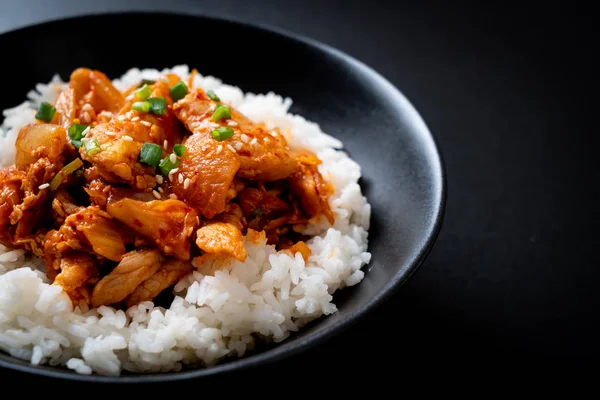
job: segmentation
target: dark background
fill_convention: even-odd
[[[222,379],[246,378],[258,382],[266,376],[280,381],[291,375],[341,374],[351,382],[354,376],[374,380],[409,369],[424,371],[442,367],[450,374],[460,365],[483,371],[510,365],[511,370],[523,367],[574,368],[599,357],[599,236],[597,153],[593,145],[597,133],[597,66],[593,57],[598,48],[591,10],[574,3],[436,2],[232,0],[190,1],[43,1],[1,1],[0,32],[46,20],[92,12],[127,10],[168,10],[224,17],[288,30],[332,45],[370,65],[397,86],[415,105],[436,137],[447,166],[448,199],[443,229],[427,261],[388,303],[347,331],[308,352],[279,362]],[[2,369],[0,380],[20,382],[35,378]]]

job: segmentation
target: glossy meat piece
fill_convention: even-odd
[[[260,231],[264,229],[273,229],[282,225],[287,221],[287,216],[290,212],[291,208],[285,201],[258,188],[245,188],[238,196],[238,201],[244,216],[248,222],[248,227],[255,230]],[[270,223],[271,228],[267,228]]]
[[[52,233],[46,236],[47,240],[51,243],[56,252],[63,252],[71,249],[88,251],[92,249],[94,253],[113,261],[120,261],[125,253],[125,243],[131,241],[122,228],[115,220],[113,220],[111,215],[102,210],[97,206],[91,206],[67,217],[65,221],[56,234]]]
[[[157,272],[138,286],[125,300],[127,308],[144,301],[151,301],[163,291],[176,283],[194,270],[193,266],[188,262],[182,261],[172,258],[170,258],[163,264]]]
[[[63,187],[59,187],[54,193],[54,197],[52,201],[52,207],[53,217],[55,221],[60,224],[64,223],[65,218],[82,210],[83,207],[76,205],[75,201]]]
[[[62,165],[52,163],[46,158],[41,158],[29,166],[26,176],[22,183],[23,198],[22,202],[14,207],[10,216],[11,224],[18,224],[15,233],[15,239],[17,240],[26,236],[35,231],[44,221],[49,215],[49,205],[50,191],[48,188],[44,189],[39,189],[40,185],[50,182],[52,178],[60,169]]]
[[[182,260],[188,260],[190,256],[190,244],[189,239],[198,223],[198,217],[196,212],[180,200],[158,200],[147,202],[143,202],[126,198],[116,201],[109,201],[107,211],[115,218],[129,227],[134,231],[152,240],[165,254],[174,256]]]
[[[95,265],[97,261],[93,256],[83,253],[76,253],[64,257],[60,261],[60,271],[54,280],[54,284],[62,287],[64,292],[68,294],[74,306],[84,303],[87,305],[91,302],[91,285],[97,283],[99,276],[98,271]]]
[[[92,179],[84,190],[89,196],[91,202],[104,208],[105,208],[108,203],[109,199],[116,201],[124,198],[128,198],[145,202],[156,200],[151,191],[142,191],[128,188],[113,186],[104,182],[100,179]]]
[[[210,222],[197,230],[196,237],[196,244],[202,251],[211,255],[232,257],[242,262],[246,260],[247,254],[244,245],[244,240],[241,232],[235,225],[223,222]]]
[[[22,182],[26,176],[25,172],[14,168],[0,169],[0,241],[6,245],[10,245],[13,237],[11,230],[13,225],[10,218],[11,215],[15,206],[21,203],[23,194],[21,188]]]
[[[16,141],[16,165],[20,168],[26,168],[41,158],[47,158],[50,162],[57,163],[62,163],[61,156],[66,143],[66,130],[61,126],[50,124],[29,124],[20,129]]]
[[[143,142],[134,140],[133,137],[144,137],[149,135],[150,128],[138,123],[116,121],[104,124],[100,124],[90,130],[86,138],[97,140],[102,150],[95,154],[89,156],[83,145],[80,149],[81,158],[93,164],[104,179],[110,182],[125,182],[138,189],[153,188],[156,184],[154,168],[139,163],[138,161]]]
[[[104,110],[115,113],[121,109],[124,100],[122,95],[112,84],[112,83],[105,74],[99,71],[85,68],[78,68],[71,74],[70,79],[69,86],[73,91],[75,100],[79,105],[90,104],[97,113]]]
[[[323,214],[332,225],[334,221],[334,217],[329,206],[328,199],[333,191],[331,187],[322,177],[315,165],[301,164],[298,169],[288,180],[291,192],[295,198],[299,201],[301,209],[308,217],[312,217]]]
[[[239,167],[239,163],[236,156],[223,144],[199,134],[193,134],[185,142],[186,150],[181,158],[177,173],[173,175],[172,189],[175,194],[205,217],[211,218],[225,209],[228,193]],[[177,178],[182,174],[182,182]],[[190,180],[186,186],[186,179]]]
[[[215,123],[211,118],[215,102],[211,101],[201,89],[196,89],[173,105],[173,109],[178,118],[183,122],[190,131],[208,139],[212,139],[211,132],[220,126],[229,126],[228,121],[234,121],[237,125],[232,127],[234,131],[234,136],[219,143],[225,145],[230,144],[234,147],[240,164],[239,177],[255,180],[264,180],[269,181],[283,179],[289,176],[296,170],[298,163],[291,153],[284,138],[279,134],[272,135],[264,129],[253,123],[243,115],[231,108],[231,120],[222,120]]]
[[[167,109],[165,115],[156,115],[152,113],[145,113],[132,110],[132,104],[140,100],[132,95],[130,100],[126,101],[118,114],[129,120],[137,118],[143,122],[137,122],[136,125],[145,127],[149,129],[139,129],[129,135],[135,140],[157,144],[165,149],[165,155],[171,153],[174,145],[182,142],[183,136],[183,130],[171,107],[173,103],[170,96],[169,85],[162,80],[158,80],[155,84],[151,85],[152,91],[151,97],[165,98]],[[166,140],[166,149],[164,146]]]
[[[12,242],[12,247],[23,248],[28,252],[37,256],[41,258],[44,256],[43,245],[46,232],[44,229],[38,229],[36,232],[24,237],[17,239]]]
[[[138,250],[127,253],[119,264],[107,275],[102,278],[96,285],[93,290],[92,297],[92,306],[97,307],[101,305],[108,305],[117,303],[123,300],[129,295],[143,282],[153,276],[160,267],[164,259],[164,257],[158,249],[147,249],[143,250]]]
[[[74,89],[69,87],[62,91],[58,97],[55,103],[56,112],[52,122],[62,126],[63,128],[68,129],[72,123],[76,116],[77,105],[75,99],[75,94]]]

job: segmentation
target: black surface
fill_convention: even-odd
[[[598,356],[599,295],[598,224],[596,143],[597,65],[593,59],[597,41],[591,10],[582,3],[524,2],[421,2],[211,1],[201,2],[183,1],[89,2],[53,1],[53,7],[34,7],[42,0],[9,3],[0,14],[2,29],[86,10],[160,8],[186,9],[282,27],[331,44],[369,64],[398,86],[418,109],[438,140],[448,169],[448,203],[443,230],[429,258],[407,285],[378,311],[338,337],[301,356],[240,376],[259,382],[263,374],[285,382],[284,373],[309,370],[315,374],[335,371],[351,380],[358,366],[364,366],[359,376],[371,383],[394,385],[398,382],[380,376],[413,370],[426,373],[443,365],[445,373],[452,373],[459,362],[483,372],[534,365],[565,369],[595,360]],[[392,330],[389,337],[359,345],[385,329]],[[393,360],[393,369],[380,364],[385,360]],[[7,376],[25,381],[21,374]]]
[[[363,190],[372,207],[369,251],[373,254],[365,278],[361,284],[343,291],[333,299],[340,310],[328,318],[314,322],[280,345],[244,359],[211,367],[170,374],[145,375],[110,378],[81,376],[67,370],[44,366],[32,367],[28,363],[0,354],[0,365],[54,377],[110,382],[171,380],[210,375],[243,367],[257,367],[268,361],[296,353],[345,329],[362,314],[368,313],[411,275],[430,249],[441,225],[445,196],[442,165],[432,137],[416,111],[394,87],[371,70],[345,55],[315,43],[303,42],[271,32],[221,20],[168,14],[124,13],[101,16],[81,17],[14,31],[0,37],[0,54],[21,54],[13,63],[0,64],[1,76],[20,76],[4,84],[8,93],[22,93],[23,99],[12,97],[0,98],[0,109],[8,108],[23,101],[27,89],[35,86],[36,80],[47,81],[56,73],[66,78],[75,69],[82,66],[100,70],[112,77],[120,76],[134,65],[160,69],[185,63],[207,75],[217,76],[225,82],[255,93],[273,92],[295,99],[291,111],[318,123],[325,131],[342,140],[344,147],[361,166]],[[169,56],[156,58],[156,52],[133,52],[126,46],[113,49],[110,58],[89,49],[86,43],[117,42],[129,26],[159,26],[170,32],[177,30],[180,37],[209,36],[214,32],[220,32],[220,39],[226,43],[237,42],[239,59],[259,63],[277,54],[277,62],[263,62],[259,69],[249,64],[242,68],[240,63],[216,63],[201,52],[189,53],[186,41],[178,41],[170,45]],[[69,40],[69,46],[47,47],[46,42],[64,43]],[[36,63],[35,59],[56,57],[53,63]],[[71,37],[70,32],[89,30],[88,35]],[[102,31],[103,26],[111,26],[111,31]]]

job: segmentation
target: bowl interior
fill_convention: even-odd
[[[319,124],[324,131],[342,140],[346,150],[362,167],[362,188],[372,206],[369,250],[373,256],[364,279],[359,285],[339,291],[335,298],[339,312],[309,325],[284,343],[243,359],[204,369],[160,375],[129,376],[117,378],[83,377],[62,369],[47,367],[35,367],[0,353],[0,365],[43,374],[77,379],[120,380],[171,379],[204,375],[274,359],[298,351],[346,326],[399,286],[422,261],[432,244],[441,223],[445,195],[443,169],[435,144],[424,123],[408,101],[391,85],[372,70],[344,54],[317,43],[242,24],[207,18],[166,14],[133,14],[91,16],[52,22],[0,35],[0,54],[12,61],[0,63],[3,76],[7,77],[4,93],[13,94],[0,97],[0,109],[15,106],[24,100],[27,92],[38,82],[47,82],[57,72],[65,81],[73,69],[83,66],[101,70],[113,79],[132,67],[164,68],[183,63],[196,68],[204,75],[212,75],[247,92],[263,93],[271,91],[295,100],[291,111]],[[158,27],[154,35],[174,33],[174,39],[135,44],[132,26]],[[217,41],[213,32],[219,32]]]

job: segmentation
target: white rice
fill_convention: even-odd
[[[268,341],[281,342],[309,321],[336,312],[331,296],[336,290],[359,283],[365,274],[360,269],[371,260],[367,248],[370,208],[357,183],[361,173],[360,167],[338,148],[343,147],[340,141],[323,133],[318,125],[287,112],[293,101],[272,93],[255,95],[225,84],[213,77],[196,74],[193,86],[215,91],[222,100],[237,108],[254,121],[265,123],[269,129],[279,128],[293,149],[303,147],[314,151],[323,162],[318,169],[335,189],[329,203],[336,218],[333,227],[323,218],[310,224],[304,233],[315,235],[308,243],[312,253],[306,264],[299,253],[294,257],[277,251],[263,240],[259,243],[246,240],[248,259],[243,263],[235,262],[209,276],[196,271],[178,283],[174,290],[177,295],[169,308],[155,307],[152,302],[145,302],[124,311],[103,306],[92,310],[73,309],[70,299],[58,286],[50,284],[44,273],[44,262],[34,257],[26,256],[24,250],[13,250],[0,245],[0,348],[13,356],[38,364],[63,365],[81,374],[119,375],[122,370],[137,372],[155,372],[178,371],[185,365],[210,365],[225,357],[240,357],[252,349],[257,337]],[[41,101],[53,101],[64,85],[56,75],[49,84],[39,84],[28,95],[29,101],[3,112],[5,118],[0,130],[0,167],[14,163],[14,143],[20,126],[34,121],[34,110]],[[186,81],[190,73],[187,66],[177,66],[170,70],[132,69],[114,83],[120,90],[143,79],[156,79],[161,74],[172,71]]]

